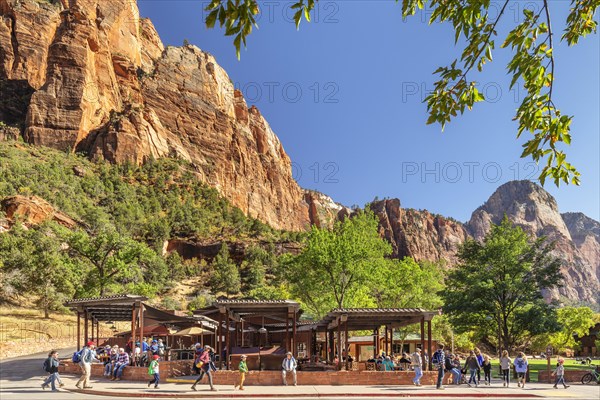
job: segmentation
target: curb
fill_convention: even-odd
[[[337,397],[366,398],[433,398],[437,397],[442,398],[501,398],[505,399],[526,398],[538,398],[542,396],[531,394],[512,394],[474,393],[467,396],[465,393],[446,393],[442,392],[430,393],[344,393],[301,393],[279,394],[257,393],[257,394],[213,392],[209,390],[204,391],[207,393],[198,392],[196,393],[181,393],[177,392],[165,393],[134,393],[122,392],[118,393],[105,391],[95,390],[65,389],[69,392],[90,395],[115,397],[148,398],[210,398],[214,399],[231,398],[327,398]]]

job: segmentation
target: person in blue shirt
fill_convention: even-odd
[[[152,340],[151,344],[149,348],[149,351],[152,352],[152,355],[158,355],[159,350],[158,345],[158,344],[157,340]]]
[[[148,342],[147,344],[147,339],[148,338],[144,337],[142,342],[141,345],[142,352],[147,352],[149,347]]]

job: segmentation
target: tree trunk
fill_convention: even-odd
[[[70,8],[69,1],[70,0],[61,0],[61,3],[64,9],[68,9]]]
[[[44,308],[44,319],[48,319],[50,318],[49,315],[49,310],[47,305],[45,305]]]

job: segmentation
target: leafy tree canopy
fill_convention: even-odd
[[[522,228],[513,226],[505,217],[499,225],[494,225],[482,243],[474,240],[467,240],[460,248],[458,253],[460,264],[448,273],[446,283],[448,288],[441,293],[444,303],[443,311],[448,315],[457,332],[478,331],[484,336],[499,337],[503,349],[511,349],[517,344],[535,335],[558,330],[556,311],[543,301],[542,290],[555,288],[561,284],[560,261],[549,254],[553,244],[548,244],[541,238],[532,242]]]
[[[556,26],[560,27],[561,33],[560,40],[571,46],[576,45],[580,39],[597,30],[597,23],[594,19],[600,0],[571,0],[567,20],[553,26],[550,13],[549,0],[541,0],[541,7],[537,12],[527,9],[523,9],[523,22],[513,23],[507,36],[499,38],[497,28],[510,1],[504,0],[499,13],[489,0],[395,0],[401,4],[403,17],[413,16],[418,9],[428,8],[431,12],[429,23],[449,23],[453,26],[455,43],[462,47],[460,55],[447,66],[438,68],[435,72],[439,77],[432,92],[426,99],[429,116],[427,124],[439,123],[442,128],[456,116],[472,109],[476,103],[486,100],[478,90],[472,75],[483,70],[485,65],[492,62],[496,47],[509,48],[513,56],[507,66],[508,73],[512,76],[511,87],[518,84],[524,88],[526,94],[514,117],[518,122],[517,138],[527,131],[531,136],[523,145],[522,157],[531,157],[534,161],[546,163],[539,176],[542,186],[547,178],[551,178],[558,187],[561,182],[579,184],[580,174],[572,164],[566,160],[566,154],[560,145],[569,145],[571,141],[570,126],[573,116],[563,114],[553,100],[553,88],[555,73],[554,49],[556,44]],[[227,36],[231,36],[239,59],[242,44],[246,46],[248,36],[257,25],[256,21],[260,8],[258,0],[212,0],[205,9],[209,12],[205,21],[207,27],[213,28],[218,21]],[[290,6],[295,11],[294,18],[298,29],[303,18],[309,21],[317,0],[295,0]]]

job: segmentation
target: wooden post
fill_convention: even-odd
[[[425,359],[424,355],[425,345],[425,321],[423,317],[420,322],[421,342],[421,353],[423,357],[422,358],[422,366],[423,370],[426,370]]]
[[[132,303],[132,314],[131,331],[132,351],[133,352],[135,351],[136,333],[136,325],[137,321],[136,314],[136,305]]]
[[[294,357],[297,357],[297,347],[296,337],[297,333],[296,314],[294,309],[292,324],[292,353]]]
[[[325,329],[325,343],[324,347],[325,353],[325,361],[328,362],[329,360],[329,353],[328,336],[328,331],[329,330]]]
[[[286,345],[286,351],[291,351],[290,346],[289,324],[289,311],[290,310],[286,311],[286,339],[285,341]]]
[[[333,363],[335,350],[335,340],[334,333],[333,329],[331,330],[329,330],[329,356],[328,354],[329,360],[332,364]]]
[[[97,320],[96,323],[96,337],[99,343],[99,325],[100,321]]]
[[[139,318],[140,330],[139,334],[140,340],[140,350],[143,350],[143,346],[142,342],[144,335],[144,316],[143,318],[144,310],[144,304],[141,302],[139,302]]]
[[[217,331],[217,336],[216,343],[217,341],[216,349],[215,349],[219,358],[219,369],[222,369],[223,365],[222,348],[221,333],[222,335],[222,312],[219,312]]]
[[[394,353],[394,328],[392,325],[390,328],[390,353]],[[400,349],[401,354],[402,353],[404,349]],[[409,355],[410,353],[410,345],[409,347]]]
[[[86,308],[84,311],[84,345],[86,345],[89,340],[88,329],[88,313]]]
[[[377,358],[378,354],[378,347],[377,340],[378,338],[377,329],[374,329],[373,334],[373,350],[374,352],[373,357],[374,359]]]
[[[385,337],[384,341],[385,340],[384,344],[386,356],[388,356],[390,355],[389,350],[389,341],[388,343],[389,335],[389,329],[387,325],[385,327]]]
[[[428,334],[427,332],[428,339],[427,337],[428,343],[428,355],[429,357],[428,370],[432,370],[432,346],[431,327],[431,322],[429,319],[427,322],[427,328]]]
[[[337,353],[338,363],[336,367],[339,371],[341,368],[342,353],[341,340],[341,324],[340,317],[338,317],[337,322],[337,342],[336,349]]]
[[[80,321],[81,319],[79,309],[77,312],[77,351],[80,351],[81,349],[81,336]]]
[[[349,361],[348,362],[349,354],[348,334],[348,321],[346,318],[345,325],[344,345],[344,349],[346,354],[346,360],[345,367],[346,371],[348,371]]]
[[[230,346],[231,342],[230,327],[230,322],[229,313],[227,313],[226,316],[226,323],[224,328],[225,330],[225,369],[228,370],[230,369]]]

